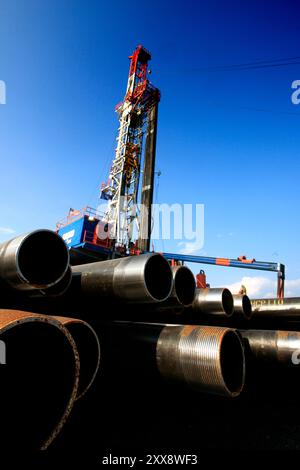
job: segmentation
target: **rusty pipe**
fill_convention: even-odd
[[[216,315],[221,316],[229,317],[233,314],[234,308],[233,301],[233,297],[230,291],[226,288],[207,288],[203,289],[201,288],[196,290],[195,296],[192,308],[195,313]]]
[[[253,358],[259,361],[284,365],[287,366],[292,366],[299,365],[300,361],[300,332],[294,331],[268,330],[241,330],[240,332]]]
[[[169,380],[186,382],[189,386],[200,391],[224,396],[235,397],[239,395],[243,388],[245,376],[245,361],[243,347],[240,337],[236,331],[230,328],[202,326],[181,326],[166,326],[160,334],[157,345],[157,360],[158,368],[162,376]]]
[[[250,300],[248,296],[246,295],[233,295],[234,311],[234,315],[236,318],[245,319],[247,320],[251,318],[252,314],[252,308]]]
[[[80,374],[78,390],[76,400],[84,396],[93,383],[98,371],[100,363],[100,345],[97,334],[90,324],[80,319],[66,317],[54,316],[54,318],[62,324],[69,332],[72,336],[74,340],[79,354],[80,364]]]
[[[14,451],[21,449],[28,451],[47,448],[60,432],[72,409],[77,395],[80,363],[78,354],[74,340],[66,328],[59,322],[52,317],[15,310],[6,310],[0,309],[0,333],[1,345],[5,345],[7,352],[7,361],[5,367],[0,366],[1,381],[0,398],[2,405],[0,430],[2,449],[8,449],[12,447]]]
[[[155,253],[139,255],[118,259],[103,261],[82,265],[72,267],[73,275],[80,276],[80,286],[83,294],[92,298],[99,298],[103,297],[112,298],[127,303],[151,303],[160,302],[166,300],[170,294],[172,289],[172,273],[168,262],[162,255]]]
[[[54,232],[46,229],[41,229],[19,236],[1,244],[0,247],[0,278],[1,282],[19,290],[28,291],[36,289],[44,289],[52,287],[62,279],[68,270],[69,262],[69,252],[62,238]]]

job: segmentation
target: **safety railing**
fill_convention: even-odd
[[[57,223],[56,226],[56,231],[57,231],[75,221],[80,219],[85,216],[86,216],[100,220],[103,218],[104,214],[97,210],[88,206],[78,210],[72,209],[70,209],[68,215]]]

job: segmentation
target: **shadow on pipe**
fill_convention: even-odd
[[[170,381],[176,382],[205,393],[233,397],[238,396],[243,389],[245,373],[245,362],[243,346],[240,336],[235,330],[229,328],[175,325],[169,325],[126,322],[113,322],[109,324],[93,324],[100,338],[102,357],[107,368],[112,367],[115,375],[118,368],[127,370],[138,369],[136,375],[145,374],[147,378],[160,376]]]

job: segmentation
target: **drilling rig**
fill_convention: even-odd
[[[89,207],[79,210],[70,209],[68,216],[57,224],[57,231],[62,236],[69,247],[71,258],[76,264],[91,261],[125,255],[133,251],[149,251],[151,231],[151,208],[153,197],[153,190],[156,144],[158,105],[160,98],[160,92],[148,79],[148,63],[151,58],[151,53],[140,44],[130,57],[129,75],[124,100],[116,106],[119,122],[117,145],[108,180],[101,185],[100,198],[108,203],[103,214]],[[143,175],[141,184],[139,177]],[[137,234],[137,239],[132,238]]]
[[[119,122],[117,145],[108,180],[101,185],[100,198],[108,203],[103,213],[88,206],[80,210],[70,209],[67,217],[56,224],[56,230],[62,237],[69,248],[71,263],[75,265],[150,251],[152,216],[151,212],[153,197],[155,166],[158,107],[161,92],[148,80],[148,64],[151,58],[151,53],[140,44],[130,57],[129,75],[124,100],[116,106]],[[248,260],[243,256],[236,259],[178,254],[179,253],[162,253],[172,263],[183,263],[187,262],[277,272],[277,297],[281,299],[284,295],[285,267],[282,263]]]
[[[148,248],[146,240],[149,240],[149,232],[145,227],[148,221],[144,217],[146,211],[151,215],[151,209],[153,190],[153,181],[155,158],[155,150],[157,123],[157,109],[160,96],[158,89],[153,86],[147,78],[148,62],[151,58],[150,54],[143,46],[138,46],[131,57],[130,68],[125,99],[115,108],[119,115],[119,125],[116,151],[110,173],[108,182],[101,185],[101,198],[109,200],[104,219],[110,225],[111,235],[115,242],[115,247],[126,251],[132,242],[134,224],[136,223],[139,235],[138,247],[144,251]],[[142,160],[143,142],[145,133],[146,137],[141,203],[147,210],[142,210],[140,221],[138,215],[138,191]]]

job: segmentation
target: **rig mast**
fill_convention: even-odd
[[[155,115],[157,115],[157,107],[160,97],[159,90],[153,86],[147,78],[148,62],[151,58],[150,52],[140,45],[129,58],[131,59],[126,94],[123,102],[116,106],[116,110],[119,116],[119,124],[116,153],[111,168],[108,182],[101,185],[101,198],[109,201],[103,220],[110,224],[110,237],[115,239],[115,247],[127,250],[132,242],[134,223],[138,223],[137,203],[139,182],[143,152],[143,138],[149,122],[153,119],[153,108],[156,108]],[[152,150],[155,154],[155,145],[151,144]],[[148,201],[152,201],[152,194]],[[152,155],[153,162],[156,156]],[[151,172],[155,170],[151,166]],[[151,212],[151,206],[147,208]],[[138,231],[141,231],[138,224]]]

